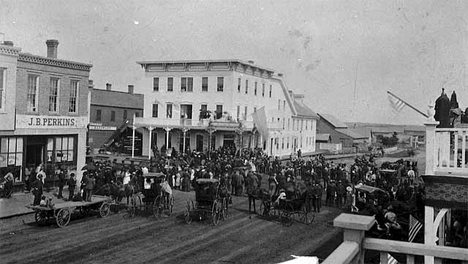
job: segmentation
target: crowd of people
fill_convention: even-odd
[[[219,179],[221,184],[226,187],[231,196],[249,195],[254,189],[263,188],[272,196],[284,195],[286,199],[296,199],[306,191],[311,198],[310,211],[320,212],[322,205],[339,208],[344,211],[375,216],[378,223],[377,227],[383,234],[392,235],[398,240],[404,237],[410,214],[423,222],[424,216],[424,186],[419,176],[417,162],[402,160],[392,163],[387,162],[377,166],[374,156],[357,156],[351,164],[333,162],[321,155],[310,157],[297,156],[285,161],[265,155],[261,149],[247,149],[240,151],[232,147],[225,147],[208,153],[189,151],[182,154],[174,151],[168,156],[163,151],[147,162],[127,164],[109,160],[88,164],[80,183],[76,182],[75,175],[68,177],[59,177],[65,172],[58,170],[59,190],[58,198],[62,198],[63,185],[68,185],[69,193],[68,201],[74,199],[75,190],[82,200],[89,201],[93,193],[106,184],[115,184],[120,187],[137,182],[148,172],[160,172],[166,175],[167,182],[172,189],[187,192],[193,190],[194,182],[199,178]],[[36,190],[34,204],[40,203],[45,176],[41,168],[37,168],[37,180],[31,185]],[[466,234],[466,214],[460,214],[456,227],[459,233]],[[364,185],[374,188],[381,192],[359,192],[359,187]],[[462,241],[456,245],[464,245]]]

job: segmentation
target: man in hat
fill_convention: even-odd
[[[43,194],[43,184],[44,186],[43,179],[43,175],[38,173],[37,178],[33,183],[32,186],[32,192],[34,196],[33,206],[34,205],[39,205],[41,201],[41,198]]]
[[[71,201],[73,199],[74,195],[74,191],[76,186],[75,173],[71,173],[70,176],[70,177],[67,181],[68,188],[69,194],[68,200]]]
[[[434,111],[435,110],[434,120],[439,121],[439,125],[436,127],[438,128],[449,128],[450,126],[450,101],[448,97],[445,92],[445,88],[442,88],[442,92],[438,99],[437,100],[436,99]]]

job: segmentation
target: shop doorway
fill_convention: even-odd
[[[47,142],[47,138],[45,137],[29,137],[27,138],[26,149],[26,164],[28,167],[32,167],[34,168],[40,164],[44,164],[46,163],[45,156],[45,151]]]

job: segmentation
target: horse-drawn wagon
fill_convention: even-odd
[[[301,194],[293,197],[287,197],[285,193],[280,193],[280,195],[262,195],[261,199],[260,210],[261,217],[277,219],[283,224],[290,227],[293,223],[295,221],[303,223],[307,225],[311,224],[315,218],[315,214],[312,212],[313,198],[309,191],[306,191]]]
[[[186,210],[184,216],[186,223],[190,224],[194,219],[210,218],[213,225],[216,226],[220,220],[225,220],[228,215],[228,197],[223,196],[219,180],[215,179],[202,179],[196,179],[195,190],[196,201],[191,200],[187,202]]]
[[[158,219],[164,216],[171,216],[173,210],[174,198],[172,194],[172,191],[166,179],[166,175],[162,173],[149,173],[144,175],[143,176],[143,187],[141,194],[137,193],[132,196],[128,211],[131,216],[133,216],[138,212],[150,212]]]
[[[78,211],[83,214],[88,214],[92,210],[96,210],[99,212],[99,216],[104,218],[108,216],[110,212],[110,206],[112,201],[109,197],[93,195],[90,202],[82,201],[68,201],[60,204],[43,206],[41,205],[29,206],[25,206],[35,211],[35,221],[40,224],[45,223],[51,219],[55,219],[56,224],[60,227],[66,227],[70,221],[72,213]]]

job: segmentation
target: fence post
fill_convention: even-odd
[[[435,129],[438,124],[439,123],[435,121],[431,121],[427,120],[424,124],[426,127],[426,167],[425,174],[428,175],[434,175],[436,160],[435,162],[436,152],[436,148],[435,144],[436,140],[436,133]]]
[[[362,244],[365,235],[365,231],[369,230],[373,226],[375,222],[374,217],[342,213],[333,221],[335,227],[339,227],[343,229],[343,241],[342,245],[348,245],[352,246],[357,244],[358,248],[356,249],[358,250],[355,256],[345,256],[344,254],[349,252],[353,252],[353,250],[346,250],[346,248],[341,246],[336,249],[322,264],[335,263],[353,263],[360,264],[364,263],[364,250]]]

